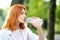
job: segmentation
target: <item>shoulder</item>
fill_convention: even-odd
[[[4,29],[1,29],[0,32],[0,37],[2,35],[6,35],[6,33]]]
[[[0,37],[2,35],[6,36],[11,33],[10,31],[5,29],[1,29],[0,32]]]
[[[8,38],[6,33],[5,30],[1,29],[3,30],[0,30],[0,39],[2,40],[6,40]]]
[[[0,35],[3,35],[5,30],[3,29],[0,30]]]

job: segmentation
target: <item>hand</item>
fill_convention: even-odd
[[[39,40],[44,40],[43,31],[42,32],[42,27],[41,27],[43,22],[42,19],[41,19],[37,17],[33,17],[32,16],[33,20],[29,22],[37,29],[39,37]]]
[[[30,22],[35,28],[37,28],[41,27],[43,22],[41,21],[43,20],[37,17],[32,17],[34,20]]]

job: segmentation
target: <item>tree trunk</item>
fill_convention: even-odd
[[[23,4],[24,2],[24,0],[12,0],[11,5],[11,6],[15,4]]]
[[[56,4],[56,0],[50,0],[50,10],[48,22],[48,37],[47,35],[48,39],[49,40],[54,40],[54,28],[55,18],[55,14]]]

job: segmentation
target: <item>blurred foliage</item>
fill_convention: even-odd
[[[60,5],[57,5],[56,14],[56,22],[59,23],[60,21]]]
[[[4,10],[2,9],[0,9],[0,18],[1,16],[0,21],[4,20],[4,14],[3,16]]]
[[[57,5],[56,12],[56,16],[55,27],[55,32],[56,34],[60,34],[60,5]]]
[[[1,27],[3,24],[7,13],[9,8],[9,6],[8,6],[4,9],[0,8],[0,30],[1,28]]]
[[[1,21],[5,20],[4,19],[4,13],[3,15],[4,11],[3,9],[0,9],[0,27],[1,25],[2,27],[2,22]],[[1,27],[0,28],[1,30]]]
[[[43,29],[45,26],[45,29],[47,25],[47,21],[49,13],[49,8],[50,6],[49,1],[41,0],[24,0],[24,5],[26,6],[27,10],[27,17],[36,16],[40,18],[42,18],[45,23],[44,22]],[[56,12],[56,16],[55,21],[56,19],[55,24],[55,33],[60,33],[60,5],[57,5]],[[4,21],[9,8],[8,6],[4,9],[6,10],[0,9],[0,28],[1,26],[2,25]],[[33,32],[37,34],[36,29],[30,26],[33,26],[30,24],[29,26],[31,27],[29,27]]]
[[[48,3],[42,0],[29,0],[29,3],[28,3],[28,11],[27,11],[27,15],[29,18],[30,16],[37,16],[37,17],[40,17],[40,18],[47,19],[48,16],[48,10],[49,8],[48,7],[49,7],[49,4],[47,4]],[[44,11],[44,10],[46,10]],[[46,4],[46,5],[45,5]],[[44,16],[43,16],[44,15]]]

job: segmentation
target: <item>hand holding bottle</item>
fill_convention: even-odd
[[[43,22],[43,20],[37,17],[28,17],[27,20],[28,23],[31,23],[36,29],[39,25],[39,27],[42,26]]]

